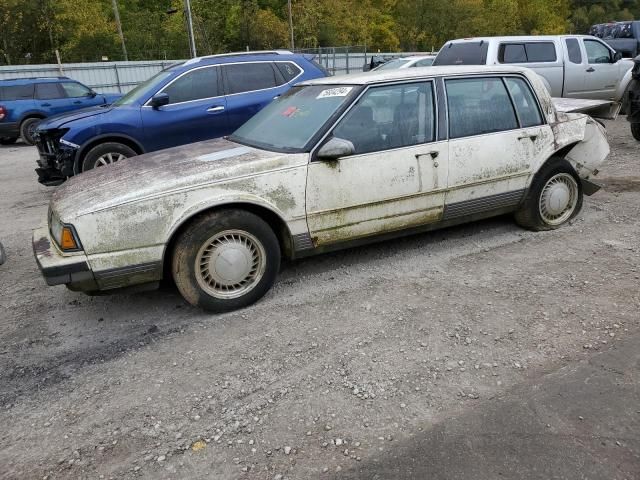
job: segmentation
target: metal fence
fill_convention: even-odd
[[[101,93],[112,92],[126,93],[140,83],[168,66],[185,60],[165,60],[160,61],[101,62],[93,63],[83,63],[31,65],[0,66],[0,79],[34,77],[66,76],[76,80],[88,86]],[[363,71],[363,66],[370,61],[372,56],[380,56],[386,59],[415,54],[407,52],[393,53],[368,52],[362,47],[325,47],[313,49],[304,49],[296,52],[314,55],[315,60],[322,65],[332,74],[349,74]]]

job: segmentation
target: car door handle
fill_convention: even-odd
[[[416,159],[418,159],[423,156],[429,156],[433,159],[437,158],[439,156],[439,152],[437,151],[429,151],[431,152],[419,153],[415,154]]]
[[[213,106],[209,108],[208,107],[207,112],[212,113],[217,113],[221,112],[225,110],[225,107],[223,106]]]
[[[282,95],[279,94],[275,96],[274,95],[273,100],[277,99]]]
[[[531,139],[529,140],[534,141],[537,139],[538,135],[539,134],[524,134],[520,136],[519,135],[518,140]]]
[[[40,105],[43,107],[49,107],[52,105],[49,103],[44,103]]]
[[[586,72],[591,73],[595,72],[595,69],[592,67],[591,67],[587,69]]]
[[[72,103],[77,104],[82,104],[82,101],[75,101]]]

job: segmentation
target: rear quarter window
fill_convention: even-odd
[[[478,42],[471,42],[451,43],[447,44],[441,49],[433,63],[434,66],[443,65],[482,65],[486,64],[487,57],[488,43],[483,41]]]
[[[0,100],[6,101],[23,100],[28,99],[32,99],[34,94],[34,84],[28,85],[18,85],[6,86],[0,87]]]
[[[285,81],[288,82],[292,80],[298,76],[302,71],[300,67],[294,63],[290,62],[276,62],[275,65],[279,71],[282,75]]]

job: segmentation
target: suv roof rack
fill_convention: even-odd
[[[282,49],[277,49],[275,50],[246,51],[233,52],[197,57],[187,60],[183,65],[187,65],[199,62],[206,59],[219,58],[247,55],[283,55],[294,54],[291,51]]]
[[[44,77],[24,77],[8,78],[4,78],[0,79],[0,81],[9,81],[30,80],[69,80],[69,77],[63,76],[46,76]]]

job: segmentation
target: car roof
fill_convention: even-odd
[[[195,57],[175,66],[177,67],[188,67],[202,65],[213,65],[217,64],[241,62],[286,60],[303,59],[303,55],[293,53],[287,50],[267,50],[261,51],[236,52],[198,57]]]
[[[445,76],[470,75],[498,73],[498,74],[521,73],[532,72],[528,68],[513,66],[434,66],[429,67],[421,67],[408,69],[386,70],[375,71],[313,79],[300,83],[300,85],[363,85],[385,82],[407,80],[418,78]]]
[[[23,85],[35,83],[49,83],[58,82],[62,80],[68,81],[73,80],[67,77],[24,77],[22,78],[18,78],[0,79],[0,85],[9,83],[12,85]]]
[[[507,41],[531,41],[535,40],[546,41],[551,41],[566,38],[579,38],[588,37],[592,39],[593,35],[526,35],[524,36],[506,36],[484,37],[475,37],[455,39],[447,41],[444,45],[452,43],[477,42],[484,41],[484,42]]]

